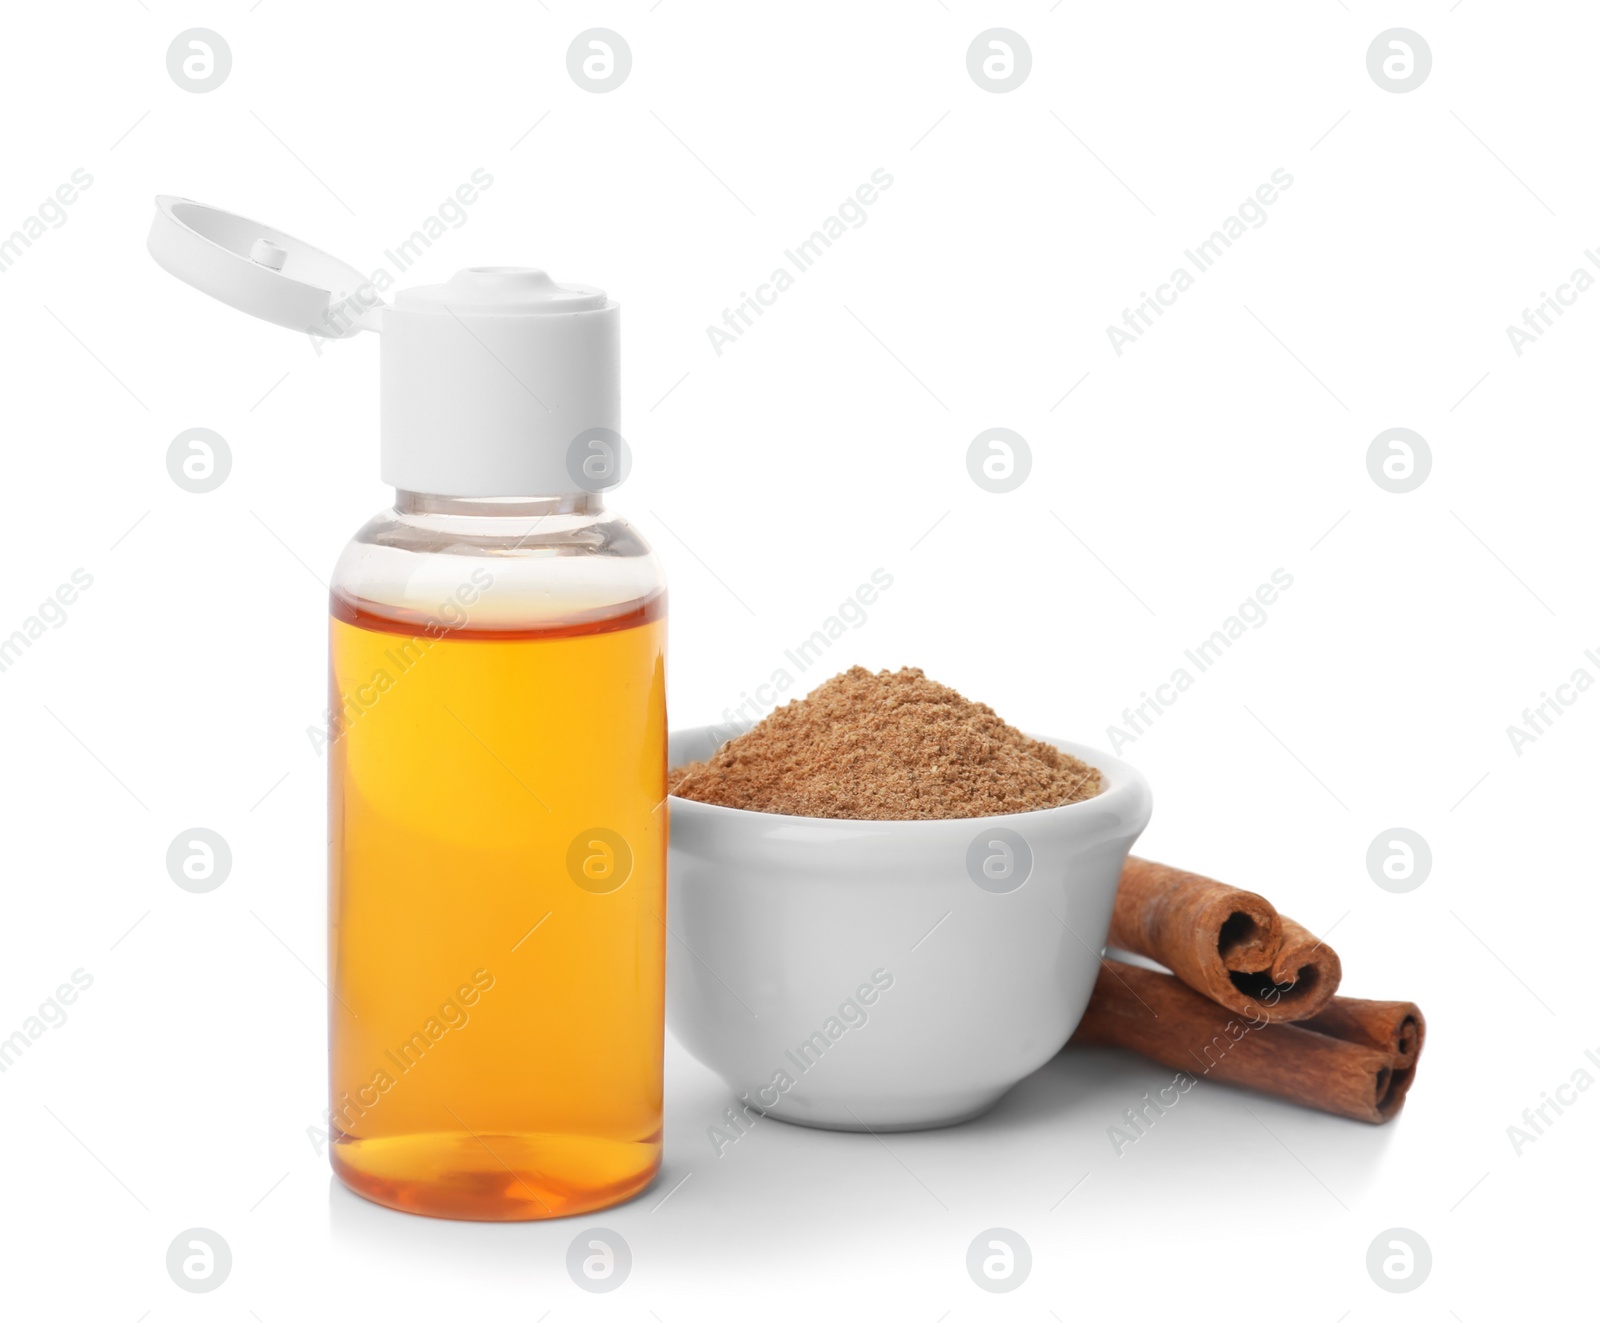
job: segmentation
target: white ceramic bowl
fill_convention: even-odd
[[[951,1124],[975,1117],[1060,1050],[1083,1014],[1094,983],[1123,861],[1151,814],[1146,781],[1129,765],[1091,748],[1051,739],[1047,741],[1100,769],[1106,788],[1093,800],[1029,813],[935,821],[849,821],[758,813],[672,798],[669,866],[668,1023],[686,1049],[721,1076],[749,1108],[798,1124],[850,1130],[918,1129]],[[727,726],[675,731],[669,741],[671,765],[706,758],[730,735]]]

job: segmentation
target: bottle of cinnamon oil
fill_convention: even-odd
[[[604,1207],[642,1190],[660,1166],[666,835],[665,583],[658,561],[638,532],[604,506],[602,494],[625,477],[628,456],[620,435],[619,305],[595,288],[557,284],[540,270],[469,268],[442,285],[401,291],[386,305],[360,272],[271,228],[180,199],[159,198],[150,251],[172,273],[240,309],[326,341],[381,330],[382,473],[396,500],[354,535],[332,578],[328,732],[330,1148],[333,1169],[352,1190],[391,1207],[438,1216],[491,1220],[537,1219]]]

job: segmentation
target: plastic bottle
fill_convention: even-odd
[[[665,595],[661,566],[640,535],[603,507],[600,492],[624,478],[627,454],[619,434],[618,306],[597,289],[558,285],[539,270],[473,267],[440,286],[402,291],[384,306],[355,270],[275,230],[180,199],[159,198],[150,251],[170,272],[235,307],[324,339],[381,329],[383,479],[397,489],[395,505],[360,529],[339,560],[331,586],[329,746],[330,1158],[339,1178],[363,1196],[393,1207],[440,1216],[512,1221],[570,1214],[622,1201],[647,1185],[660,1165],[666,836]]]

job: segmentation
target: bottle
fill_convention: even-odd
[[[329,814],[330,1160],[341,1181],[368,1199],[410,1212],[484,1220],[532,1220],[606,1207],[643,1190],[660,1168],[666,848],[665,582],[658,560],[636,530],[604,508],[603,493],[627,475],[619,423],[618,305],[594,288],[558,284],[540,270],[495,267],[464,270],[443,285],[401,291],[385,306],[355,269],[268,227],[175,198],[160,198],[149,250],[168,271],[237,308],[324,339],[380,330],[382,474],[397,498],[353,537],[335,567],[330,602]]]

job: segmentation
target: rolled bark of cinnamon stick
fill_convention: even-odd
[[[1348,1118],[1379,1125],[1397,1115],[1412,1084],[1424,1023],[1414,1004],[1337,999],[1322,1030],[1267,1020],[1256,1007],[1241,1015],[1215,1003],[1170,975],[1107,959],[1103,962],[1089,1006],[1071,1042],[1078,1045],[1124,1047],[1198,1079],[1217,1079]],[[1415,1026],[1408,1039],[1403,1026]],[[1409,1053],[1397,1045],[1407,1040]]]
[[[1114,907],[1108,944],[1158,961],[1194,990],[1240,1014],[1259,1015],[1272,1022],[1301,1020],[1317,1014],[1333,999],[1343,973],[1337,954],[1297,923],[1279,914],[1263,896],[1203,876],[1131,856],[1124,865]]]
[[[1392,1052],[1398,1069],[1413,1065],[1421,1049],[1426,1030],[1425,1019],[1415,1003],[1336,997],[1324,1010],[1300,1023],[1302,1027],[1350,1042],[1363,1042]]]
[[[1269,1018],[1275,1021],[1298,1021],[1311,1018],[1332,1002],[1342,979],[1342,964],[1335,952],[1294,920],[1279,914],[1281,942],[1268,970],[1254,975],[1245,972],[1244,979],[1259,978],[1261,983],[1245,990],[1263,1004],[1272,1003]],[[1233,976],[1236,986],[1240,984],[1241,976],[1237,971]]]

